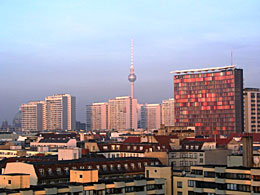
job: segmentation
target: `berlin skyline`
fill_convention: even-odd
[[[260,24],[259,1],[245,1],[239,0],[221,1],[217,0],[207,1],[162,1],[158,0],[130,1],[75,1],[57,0],[35,1],[31,0],[19,1],[2,0],[0,4],[0,66],[1,70],[0,83],[0,122],[7,119],[10,123],[21,104],[36,100],[42,100],[47,96],[57,93],[69,93],[77,99],[77,119],[85,123],[85,113],[86,105],[95,102],[105,102],[117,96],[130,96],[130,84],[128,80],[130,61],[130,40],[134,39],[134,67],[137,78],[135,85],[135,96],[139,103],[159,103],[163,100],[173,97],[173,76],[169,71],[223,66],[230,65],[230,52],[233,51],[233,63],[244,70],[244,86],[260,88],[260,70],[259,66],[260,60]]]

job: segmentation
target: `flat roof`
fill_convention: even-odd
[[[193,73],[197,72],[198,73],[202,72],[217,71],[222,70],[235,69],[236,65],[229,65],[231,66],[217,67],[207,68],[197,69],[181,70],[172,71],[169,73],[174,74],[180,74],[185,73],[183,74],[189,73]]]

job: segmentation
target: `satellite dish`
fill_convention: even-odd
[[[256,156],[255,155],[253,160],[255,165],[256,163],[256,165],[259,164],[259,157]]]

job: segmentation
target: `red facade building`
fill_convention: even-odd
[[[175,109],[175,122],[176,126],[195,126],[196,130],[196,135],[203,135],[207,136],[220,135],[228,135],[232,133],[243,131],[243,70],[235,68],[235,66],[227,66],[225,67],[220,67],[214,68],[179,71],[174,71],[174,87]]]

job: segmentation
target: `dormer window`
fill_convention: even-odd
[[[40,174],[43,176],[44,174],[44,169],[40,168],[42,169],[39,169]]]
[[[61,175],[62,174],[61,169],[62,168],[57,168],[56,171],[58,175]]]
[[[48,173],[49,175],[53,175],[52,170],[51,168],[48,168]]]

